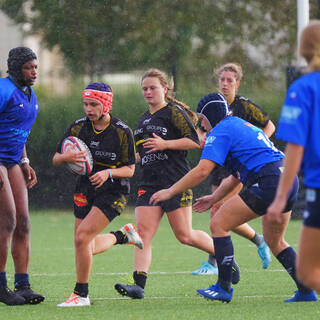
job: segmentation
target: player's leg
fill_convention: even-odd
[[[258,217],[244,202],[238,195],[234,196],[225,203],[214,216],[210,224],[210,228],[213,235],[215,250],[215,254],[219,270],[218,280],[216,284],[206,289],[202,289],[196,290],[200,295],[211,300],[218,300],[230,302],[232,298],[233,290],[231,287],[232,279],[232,267],[234,258],[233,247],[230,235],[230,230],[234,229],[237,226]]]
[[[319,243],[320,235],[320,229],[315,227],[303,226],[301,232],[299,242],[299,247],[297,259],[297,275],[300,280],[306,285],[316,290],[319,295],[320,293],[320,255],[318,254],[320,251],[320,241]]]
[[[273,254],[283,266],[288,273],[294,281],[298,289],[295,294],[293,298],[285,300],[285,302],[313,301],[317,300],[317,298],[314,291],[304,285],[297,279],[296,270],[296,253],[292,247],[285,241],[284,237],[291,215],[291,211],[287,212],[288,213],[283,213],[281,217],[282,219],[281,223],[270,222],[267,216],[262,216],[262,221],[263,231],[265,239],[271,250]]]
[[[194,230],[192,227],[192,206],[182,207],[167,213],[168,219],[171,227],[174,233],[176,238],[183,244],[195,247],[208,253],[214,254],[213,242],[210,236],[205,232],[201,230]]]
[[[14,283],[15,287],[15,292],[24,297],[27,304],[37,304],[41,302],[46,298],[43,295],[33,292],[30,286],[28,269],[30,256],[30,221],[28,205],[28,197],[27,188],[24,175],[19,165],[16,165],[8,169],[8,176],[13,194],[16,208],[16,226],[12,238],[11,250],[15,269],[15,279]]]
[[[7,287],[6,266],[10,242],[10,239],[13,234],[16,224],[16,212],[14,198],[12,192],[11,187],[8,176],[7,168],[0,164],[1,185],[0,188],[0,203],[1,207],[0,214],[0,257],[1,255],[0,264],[0,301],[8,305],[20,305],[25,303],[25,299],[12,291]]]
[[[76,275],[77,281],[73,292],[65,302],[57,305],[59,307],[89,306],[90,302],[88,294],[89,290],[88,286],[91,268],[92,266],[93,246],[92,242],[97,235],[109,225],[110,221],[99,208],[93,206],[87,216],[83,219],[75,218],[74,235],[75,254],[76,268]],[[109,244],[111,247],[116,241],[115,235],[110,235]]]
[[[151,246],[152,240],[156,233],[158,229],[163,213],[162,208],[158,206],[137,206],[135,212],[136,220],[136,224],[138,232],[142,239],[144,245],[142,250],[135,247],[134,250],[134,271],[133,273],[134,285],[130,285],[118,283],[115,285],[115,289],[122,295],[127,296],[133,298],[140,299],[144,297],[144,289],[146,284],[147,278],[147,274],[151,263],[152,253],[152,248]]]

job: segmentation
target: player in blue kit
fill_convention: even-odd
[[[28,271],[30,254],[30,221],[28,207],[28,195],[27,188],[32,188],[37,182],[35,171],[30,167],[25,145],[38,112],[38,104],[36,96],[31,86],[35,83],[37,76],[37,57],[31,49],[26,47],[18,47],[10,50],[8,58],[8,77],[0,79],[0,201],[1,205],[0,214],[0,301],[8,305],[37,304],[44,300],[44,296],[33,292],[30,287]],[[11,239],[11,250],[15,271],[14,282],[15,288],[14,292],[8,288],[5,268],[9,249]]]
[[[320,293],[320,199],[320,148],[319,144],[320,128],[320,21],[314,21],[307,26],[301,33],[300,46],[300,53],[306,60],[308,64],[308,73],[299,78],[289,87],[279,121],[279,127],[277,131],[277,137],[287,142],[285,153],[286,157],[283,174],[280,180],[275,200],[270,207],[267,215],[270,219],[278,221],[286,198],[292,184],[293,178],[298,171],[302,161],[302,170],[304,174],[304,182],[307,189],[306,194],[307,209],[304,215],[304,221],[300,237],[297,264],[297,275],[301,281],[315,290]]]
[[[287,271],[295,282],[301,297],[300,301],[317,301],[315,292],[301,284],[297,279],[295,273],[295,267],[296,255],[293,249],[284,239],[285,230],[289,222],[292,208],[297,196],[298,188],[298,180],[296,176],[294,183],[288,195],[280,222],[273,223],[266,219],[265,214],[275,195],[275,188],[281,175],[282,161],[284,157],[283,153],[274,147],[262,130],[242,119],[232,116],[226,101],[221,94],[213,93],[201,99],[197,107],[197,111],[200,118],[202,127],[208,132],[203,152],[199,164],[170,188],[159,191],[151,197],[150,203],[154,204],[168,199],[187,188],[191,188],[202,182],[210,173],[216,165],[223,165],[232,174],[224,180],[214,193],[198,199],[194,205],[195,211],[202,212],[208,209],[227,195],[242,183],[246,188],[240,193],[229,198],[211,219],[210,228],[212,233],[219,273],[217,283],[206,289],[197,290],[198,294],[208,299],[228,302],[232,301],[233,291],[231,285],[233,254],[233,246],[230,235],[230,231],[239,225],[261,216],[264,236],[266,241],[274,255]],[[289,299],[285,302],[295,301],[297,300]]]

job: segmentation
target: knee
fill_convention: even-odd
[[[213,236],[222,231],[225,231],[222,225],[218,219],[217,220],[216,216],[213,216],[210,222],[210,229],[211,233]]]
[[[28,236],[30,232],[30,220],[28,215],[24,215],[26,216],[19,217],[19,219],[17,219],[15,230],[15,236],[23,238],[24,237]]]
[[[182,244],[187,245],[191,245],[192,243],[191,244],[191,239],[190,235],[183,233],[181,234],[177,234],[176,237],[178,241]]]
[[[75,246],[76,250],[77,248],[81,248],[89,244],[88,238],[85,232],[80,230],[77,230],[74,241]]]

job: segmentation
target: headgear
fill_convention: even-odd
[[[105,115],[107,113],[111,110],[112,106],[113,94],[112,90],[110,86],[104,83],[90,83],[83,92],[82,97],[84,99],[89,99],[98,101],[101,105],[101,116]]]
[[[199,101],[197,108],[197,113],[202,114],[209,122],[213,129],[219,122],[227,116],[231,115],[232,113],[226,100],[222,94],[218,93],[210,93]]]
[[[19,83],[24,85],[24,78],[22,72],[22,66],[27,62],[32,60],[36,60],[37,58],[36,54],[29,48],[27,47],[17,47],[10,50],[9,53],[7,61],[8,67],[8,73]]]

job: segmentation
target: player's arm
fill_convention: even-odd
[[[170,199],[175,195],[184,191],[188,189],[196,186],[206,179],[215,166],[215,163],[209,160],[205,159],[201,159],[197,166],[190,171],[182,178],[169,188],[161,190],[157,192],[152,196],[150,200],[150,204],[156,204],[159,202]]]
[[[144,141],[143,147],[149,150],[146,152],[149,153],[157,151],[169,149],[178,150],[187,150],[192,149],[199,148],[199,144],[187,137],[179,138],[180,139],[167,140],[163,139],[155,134],[154,132],[153,134],[153,138],[148,138],[145,143]]]
[[[264,132],[269,139],[273,134],[275,131],[275,126],[271,120],[269,119],[266,125],[263,129]]]
[[[23,172],[25,178],[27,182],[27,186],[28,188],[32,188],[36,183],[37,185],[37,178],[36,174],[34,170],[29,164],[29,160],[27,156],[26,148],[25,144],[23,150],[22,155],[20,161],[20,166]]]
[[[225,201],[230,198],[241,190],[242,185],[240,181],[233,176],[231,174],[230,176],[222,180],[221,184],[219,186],[211,195],[207,195],[203,197],[196,199],[196,201],[194,205],[193,204],[193,209],[197,212],[202,212],[207,210],[213,206],[213,205],[217,205],[221,202]]]

